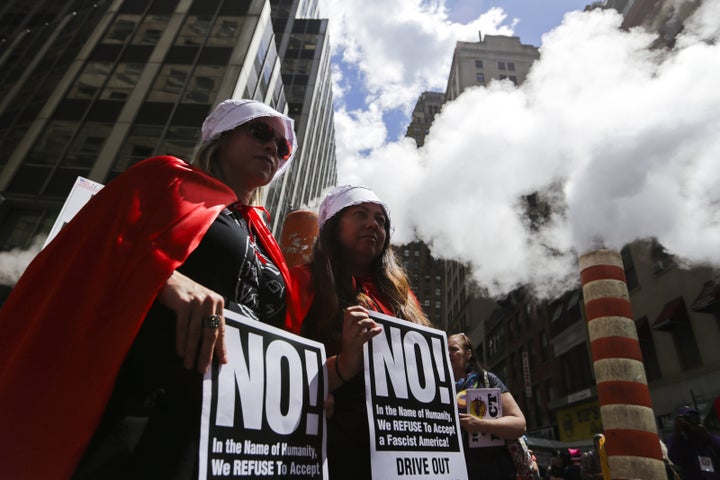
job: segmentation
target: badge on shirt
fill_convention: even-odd
[[[713,465],[711,457],[699,456],[698,457],[701,471],[708,472],[715,472]]]

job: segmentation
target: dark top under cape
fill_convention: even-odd
[[[236,194],[225,185],[179,159],[172,157],[155,157],[133,166],[102,189],[30,264],[0,311],[0,449],[0,470],[6,478],[70,478],[101,417],[114,386],[117,373],[155,297],[166,280],[197,246],[210,225],[224,207],[237,201]],[[266,226],[255,212],[264,245],[289,285],[287,269],[279,249]],[[285,328],[292,328],[295,302],[289,297]]]

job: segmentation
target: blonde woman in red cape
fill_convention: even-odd
[[[430,325],[409,285],[407,276],[397,263],[390,247],[391,222],[389,208],[368,188],[346,185],[333,188],[322,201],[319,211],[320,232],[314,248],[311,264],[291,268],[291,273],[301,299],[301,312],[305,312],[301,329],[302,335],[324,343],[328,357],[329,386],[334,398],[333,414],[328,420],[327,448],[330,478],[351,480],[371,478],[368,415],[366,411],[362,353],[364,344],[382,330],[367,314],[372,310],[424,325]]]
[[[219,104],[201,126],[203,143],[193,166],[175,157],[157,157],[139,162],[105,186],[31,263],[0,312],[0,463],[3,478],[104,479],[180,479],[196,477],[203,375],[212,361],[226,362],[223,307],[277,326],[291,328],[295,301],[289,289],[289,273],[279,248],[263,220],[263,208],[254,206],[259,190],[287,167],[297,147],[292,119],[254,100],[228,100]]]

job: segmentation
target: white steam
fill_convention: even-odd
[[[29,249],[16,249],[0,252],[0,285],[14,286],[33,258],[40,252],[45,240],[43,236],[39,236],[34,239]]]
[[[396,230],[395,243],[409,242],[415,235],[431,245],[433,256],[470,261],[476,280],[494,294],[507,292],[519,284],[532,284],[540,296],[553,295],[578,282],[576,255],[602,244],[618,249],[633,239],[655,237],[671,252],[693,263],[719,263],[720,217],[720,47],[717,21],[720,0],[706,1],[687,25],[671,51],[648,49],[656,36],[638,28],[627,31],[620,30],[621,16],[613,11],[571,12],[560,26],[544,36],[540,59],[520,88],[502,81],[469,90],[442,109],[420,150],[407,140],[391,144],[340,166],[341,183],[366,183],[391,205]],[[520,198],[539,190],[554,205],[555,213],[539,231],[531,231],[523,218]]]

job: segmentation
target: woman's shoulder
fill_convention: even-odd
[[[498,376],[492,372],[486,371],[488,378],[489,384],[491,388],[499,388],[503,394],[509,390],[502,380]]]

